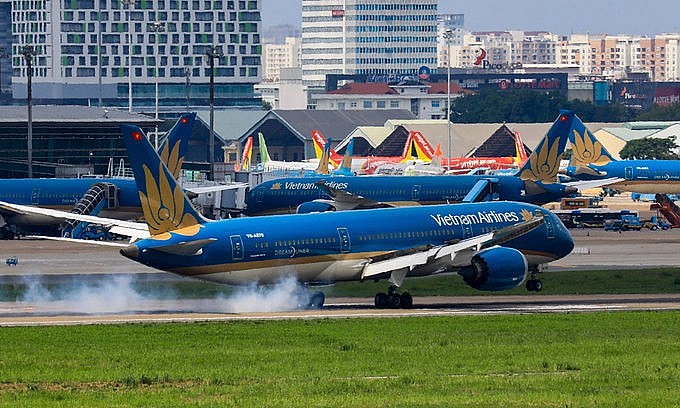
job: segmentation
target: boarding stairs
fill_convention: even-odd
[[[680,228],[680,207],[676,204],[665,194],[656,194],[655,199],[658,206],[656,207],[663,215],[673,228]]]
[[[119,193],[119,189],[114,184],[105,182],[97,182],[91,186],[88,190],[75,205],[71,212],[76,214],[97,216],[101,210],[107,208],[117,208],[119,203],[118,197]],[[79,239],[88,239],[103,240],[109,238],[109,232],[98,226],[92,226],[87,222],[83,222],[76,220],[67,220],[62,230],[62,236]]]

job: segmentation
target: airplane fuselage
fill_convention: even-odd
[[[554,183],[545,185],[547,191],[535,194],[527,194],[524,183],[520,178],[512,176],[486,176],[470,175],[448,176],[401,176],[376,175],[368,176],[327,177],[283,178],[267,181],[251,188],[247,198],[246,215],[294,213],[300,204],[318,199],[330,199],[315,183],[323,179],[328,186],[373,200],[397,206],[450,203],[461,201],[480,180],[494,180],[494,191],[500,200],[527,202],[542,204],[553,201],[558,201],[567,194],[563,185]]]
[[[567,174],[582,180],[594,180],[614,177],[624,179],[606,186],[617,190],[635,192],[646,194],[680,194],[680,160],[623,160],[610,162],[605,165],[598,165],[590,164],[588,167],[600,174],[575,174],[575,167],[567,167]]]
[[[204,224],[190,236],[173,233],[160,239],[151,238],[140,241],[121,251],[123,255],[149,266],[181,275],[228,284],[271,283],[291,275],[301,282],[314,283],[360,280],[362,269],[370,258],[396,251],[440,245],[477,236],[531,219],[538,210],[546,219],[542,225],[522,236],[506,242],[503,246],[518,249],[531,265],[546,263],[567,255],[574,246],[570,234],[556,216],[545,209],[529,204],[509,202],[481,203],[367,210],[250,218],[238,218]],[[412,269],[407,276],[421,276],[452,269],[445,263],[429,263]],[[202,243],[199,250],[192,252],[181,246],[193,242]],[[178,251],[171,249],[177,244]]]
[[[130,179],[111,179],[107,178],[95,179],[86,178],[76,179],[56,179],[0,179],[0,200],[14,204],[37,206],[59,210],[70,211],[85,194],[93,184],[101,182],[114,184],[118,190],[118,202],[116,208],[105,208],[97,215],[108,218],[127,219],[139,218],[142,214],[135,181]],[[59,225],[64,220],[33,214],[21,214],[5,213],[0,209],[0,213],[8,224],[20,226]]]

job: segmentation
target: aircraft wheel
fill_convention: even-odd
[[[374,302],[376,307],[379,308],[385,308],[387,305],[388,296],[386,293],[380,292],[375,295]]]
[[[534,285],[534,291],[536,292],[540,292],[542,289],[542,284],[541,280],[536,279]]]
[[[320,292],[316,292],[312,294],[312,295],[309,302],[309,308],[312,309],[321,309],[323,306],[325,301],[325,297],[324,293]]]
[[[387,296],[387,303],[389,307],[393,308],[397,308],[401,306],[401,296],[397,294],[391,294]]]
[[[401,306],[402,308],[406,309],[410,309],[413,305],[413,296],[408,293],[404,293],[400,296]]]

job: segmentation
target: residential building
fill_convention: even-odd
[[[300,67],[300,55],[301,38],[297,37],[287,37],[284,44],[263,44],[263,58],[262,62],[263,68],[263,81],[268,82],[277,82],[280,78],[280,72],[282,68]]]

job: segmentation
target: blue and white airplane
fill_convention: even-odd
[[[103,218],[126,219],[134,219],[142,216],[139,197],[134,179],[119,178],[68,178],[60,179],[0,179],[0,237],[11,238],[18,233],[45,232],[46,228],[56,232],[65,220],[63,212],[72,211],[81,201],[87,210],[80,213],[87,216],[91,213]],[[161,156],[175,178],[179,176],[191,133],[195,120],[195,113],[183,114],[170,131],[165,141],[159,149]],[[102,202],[94,203],[91,199],[107,198]],[[92,211],[96,205],[101,205],[99,211]],[[40,207],[37,211],[29,207]]]
[[[384,175],[333,177],[328,176],[281,178],[264,182],[252,188],[247,195],[245,215],[259,215],[336,210],[378,208],[413,205],[426,205],[454,202],[471,202],[495,200],[508,200],[542,204],[558,200],[577,192],[577,188],[557,183],[557,174],[562,154],[566,145],[574,114],[570,111],[561,111],[555,122],[521,169],[516,175],[469,175],[445,176],[441,175],[397,176]]]
[[[574,179],[585,180],[608,180],[605,186],[616,190],[649,194],[680,194],[680,160],[616,160],[586,127],[576,115],[572,123],[572,131],[569,136],[573,151],[572,157],[565,173]]]
[[[541,265],[562,258],[571,252],[574,244],[568,231],[556,216],[547,210],[531,204],[512,202],[493,202],[271,216],[211,221],[203,218],[193,207],[167,168],[159,159],[141,130],[137,126],[123,125],[122,131],[137,184],[150,236],[120,250],[122,255],[145,265],[184,276],[234,285],[258,283],[268,285],[289,276],[304,284],[389,279],[392,284],[387,293],[378,293],[375,298],[376,307],[412,306],[412,297],[408,293],[397,294],[396,289],[407,278],[457,271],[467,284],[477,289],[495,291],[515,288],[527,280],[527,289],[537,291],[543,286],[535,275]],[[323,305],[324,295],[318,291],[309,297],[309,305],[319,307]]]

